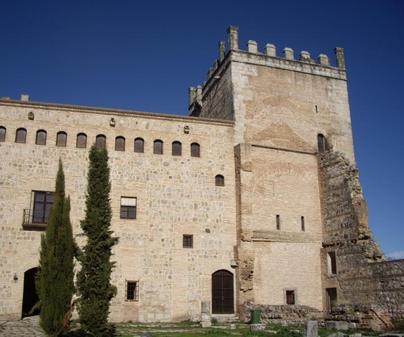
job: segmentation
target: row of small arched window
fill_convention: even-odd
[[[19,128],[16,130],[15,143],[26,143],[27,131],[25,128]],[[87,135],[84,133],[78,133],[76,137],[76,148],[87,148]],[[47,137],[47,132],[44,130],[38,130],[36,133],[36,137],[35,144],[40,145],[46,145]],[[67,142],[67,132],[61,131],[56,134],[56,146],[65,147]],[[115,151],[125,151],[126,138],[122,136],[117,136],[115,139]],[[144,153],[144,147],[145,143],[144,139],[139,137],[134,139],[134,152],[140,153]],[[153,141],[153,154],[164,154],[164,142],[158,139]],[[182,156],[182,143],[178,141],[174,141],[172,144],[172,156]],[[96,136],[96,148],[106,148],[106,136],[101,134]],[[191,143],[190,148],[192,157],[200,157],[200,145],[197,143]],[[5,142],[6,128],[2,126],[0,128],[0,142]]]

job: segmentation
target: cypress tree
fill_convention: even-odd
[[[74,282],[73,284],[74,273],[73,269],[74,243],[70,218],[70,200],[65,197],[65,182],[63,168],[60,160],[56,181],[56,185],[53,203],[50,213],[46,233],[41,237],[40,266],[38,275],[36,281],[36,286],[40,303],[40,325],[48,336],[58,336],[67,329],[71,311],[71,303],[74,290]]]
[[[111,211],[109,194],[111,188],[109,178],[108,155],[106,149],[97,149],[94,144],[90,150],[89,159],[88,184],[87,188],[86,205],[86,213],[85,218],[81,223],[82,229],[87,241],[79,257],[81,265],[81,269],[78,274],[77,281],[78,290],[80,295],[78,309],[81,325],[83,330],[97,337],[109,336],[113,335],[113,326],[108,323],[108,318],[110,301],[117,291],[110,283],[110,278],[114,263],[110,261],[112,246],[117,243],[117,238],[113,238],[110,228],[111,224]]]

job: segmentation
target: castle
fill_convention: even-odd
[[[71,197],[71,219],[78,242],[82,243],[80,220],[84,219],[89,147],[93,144],[108,148],[111,180],[112,229],[119,242],[114,248],[115,269],[111,281],[117,288],[117,296],[112,300],[110,318],[114,321],[160,321],[201,320],[201,306],[205,314],[220,318],[241,315],[252,306],[259,306],[276,317],[291,318],[296,310],[305,317],[343,315],[345,319],[377,322],[382,325],[404,308],[404,260],[387,261],[372,238],[367,222],[367,212],[355,165],[343,48],[336,48],[336,66],[323,53],[315,60],[304,50],[297,58],[291,48],[284,48],[282,57],[270,43],[260,52],[255,41],[249,40],[245,51],[239,48],[237,27],[228,28],[228,43],[220,42],[218,57],[209,70],[206,83],[189,89],[190,117],[102,108],[32,102],[26,94],[20,100],[0,99],[0,248],[0,318],[17,319],[27,314],[36,300],[34,278],[38,265],[40,237],[45,229],[52,198],[59,157],[63,162],[66,179],[66,191]]]

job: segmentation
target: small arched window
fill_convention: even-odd
[[[86,148],[87,142],[87,137],[85,133],[78,133],[76,139],[76,147],[79,148]]]
[[[45,130],[38,130],[36,134],[36,144],[39,145],[46,145],[47,133]]]
[[[115,150],[118,151],[125,151],[125,138],[123,136],[119,136],[115,138]]]
[[[318,147],[318,151],[319,153],[323,153],[327,151],[329,149],[328,147],[328,143],[326,137],[322,134],[318,134],[317,137]]]
[[[153,149],[153,153],[156,154],[163,154],[163,141],[159,140],[155,140],[153,146],[154,144]]]
[[[106,147],[106,136],[101,134],[102,135],[97,135],[96,138],[96,144],[95,144],[97,149],[105,149]]]
[[[6,133],[6,128],[2,126],[0,126],[0,142],[4,142],[5,141]]]
[[[23,128],[18,128],[16,131],[16,135],[15,142],[18,143],[26,143],[27,130]]]
[[[67,133],[63,131],[61,131],[57,133],[56,142],[56,146],[65,147],[67,142]]]
[[[136,138],[134,141],[134,152],[139,153],[144,153],[144,140],[141,138]]]
[[[181,142],[177,141],[174,141],[172,144],[172,155],[175,156],[181,156],[182,154],[182,146]]]
[[[224,176],[222,175],[216,175],[215,180],[215,185],[218,186],[224,186]]]
[[[191,146],[191,156],[194,157],[200,157],[200,145],[197,143],[192,143]]]

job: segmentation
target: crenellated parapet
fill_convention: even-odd
[[[331,64],[330,59],[326,54],[322,53],[315,58],[307,51],[301,51],[297,55],[293,49],[289,47],[285,47],[282,51],[278,51],[276,45],[267,42],[262,51],[255,40],[248,40],[245,49],[239,47],[238,27],[230,26],[227,30],[227,43],[221,40],[218,44],[218,58],[214,60],[207,73],[207,79],[202,85],[202,96],[210,89],[211,85],[216,83],[220,79],[223,72],[228,66],[229,62],[239,62],[288,70],[339,79],[346,80],[344,52],[343,48],[338,47],[334,49],[335,57],[335,65]],[[192,113],[196,111],[201,104],[202,97],[195,95],[197,87],[190,87],[189,92],[189,109]]]

